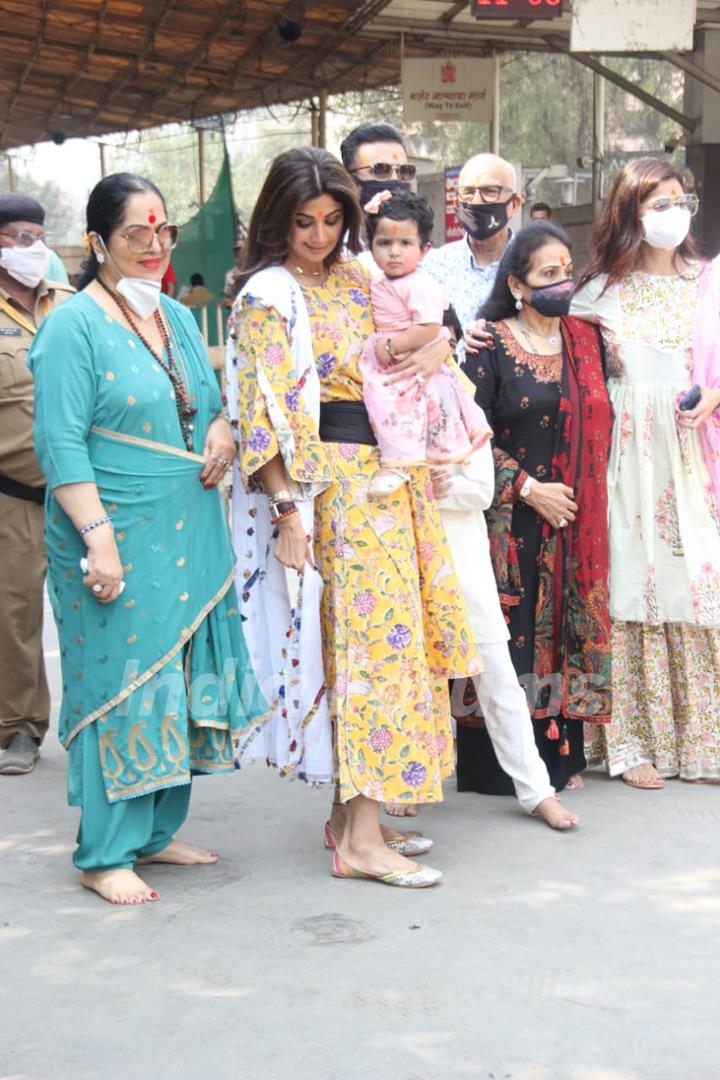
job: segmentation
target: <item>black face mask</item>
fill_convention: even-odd
[[[392,193],[402,193],[407,192],[412,188],[409,183],[393,179],[381,180],[371,179],[373,180],[361,181],[359,185],[359,197],[361,205],[364,208],[371,199],[380,192],[389,191]]]
[[[456,209],[456,215],[464,230],[473,238],[479,241],[489,239],[508,225],[508,208],[510,200],[504,203],[468,203],[458,202]]]
[[[576,286],[571,278],[564,281],[541,287],[531,287],[530,306],[540,314],[549,317],[565,316],[569,314],[571,302]]]

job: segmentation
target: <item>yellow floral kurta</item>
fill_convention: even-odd
[[[290,426],[291,446],[285,436],[283,455],[291,480],[309,481],[329,474],[333,481],[315,500],[314,558],[324,584],[321,612],[325,675],[335,733],[336,768],[343,802],[359,794],[381,801],[433,802],[442,800],[441,780],[453,770],[453,759],[447,678],[475,673],[481,667],[473,650],[464,606],[425,466],[412,468],[410,481],[387,498],[368,497],[368,485],[380,466],[377,446],[320,442],[315,423],[306,411],[297,387],[285,322],[275,310],[253,305],[251,295],[244,298],[236,313],[234,331],[246,362],[238,370],[240,472],[246,487],[251,486],[253,474],[281,450],[257,379],[260,371],[266,376]],[[357,262],[338,265],[324,285],[304,289],[323,400],[362,401],[361,353],[372,326],[367,278]]]

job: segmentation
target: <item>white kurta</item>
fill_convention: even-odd
[[[571,314],[600,323],[607,351],[608,386],[615,419],[608,473],[610,559],[610,610],[613,620],[654,625],[681,623],[704,628],[720,627],[720,523],[698,430],[679,428],[675,417],[676,401],[692,384],[692,327],[698,303],[698,277],[661,277],[635,272],[602,293],[606,278],[598,277],[574,296]]]

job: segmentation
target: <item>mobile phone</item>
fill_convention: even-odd
[[[694,409],[699,403],[702,395],[702,391],[699,384],[694,384],[687,392],[682,395],[678,402],[678,409],[682,411],[686,411]]]

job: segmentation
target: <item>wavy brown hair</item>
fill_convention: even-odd
[[[640,219],[640,206],[661,182],[676,180],[685,192],[687,188],[684,176],[666,161],[652,157],[642,157],[626,164],[615,179],[612,189],[593,231],[590,260],[580,277],[578,288],[602,274],[608,274],[606,289],[636,268],[644,238],[643,228]],[[673,255],[676,269],[683,260],[687,262],[699,258],[692,238],[689,234]]]
[[[360,237],[364,219],[355,183],[340,161],[327,151],[312,147],[290,149],[274,158],[252,213],[239,274],[240,288],[255,273],[269,266],[282,264],[288,256],[288,242],[295,215],[301,205],[326,193],[343,206],[343,233],[337,245],[324,261],[326,268],[330,270],[338,259],[344,245],[353,253],[360,251]]]

